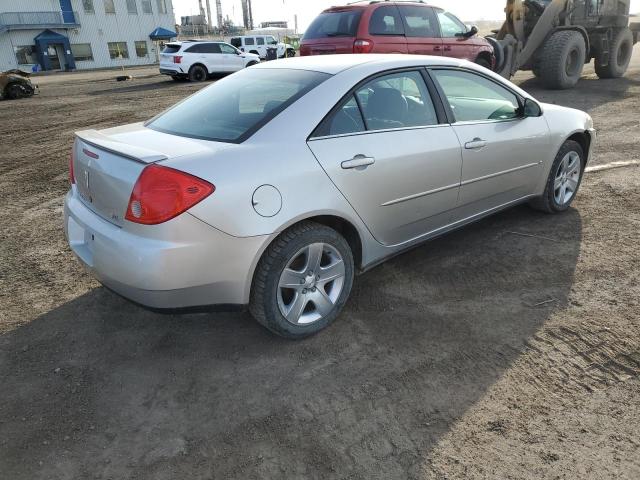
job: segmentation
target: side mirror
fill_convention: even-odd
[[[455,36],[457,37],[466,38],[470,38],[478,34],[478,30],[477,26],[473,25],[472,25],[467,32],[461,32],[456,34]]]
[[[523,118],[534,117],[540,117],[542,114],[542,110],[538,103],[532,100],[527,98],[524,103],[523,110]]]

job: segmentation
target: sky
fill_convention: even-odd
[[[257,27],[260,22],[275,20],[287,20],[292,29],[294,14],[297,14],[299,31],[303,31],[314,18],[324,9],[333,5],[345,5],[349,0],[252,0],[254,23]],[[465,21],[482,20],[502,20],[504,16],[504,8],[507,0],[430,0],[426,3],[447,9]],[[242,24],[242,12],[240,0],[221,0],[223,15],[229,16],[237,26]],[[174,10],[178,23],[181,16],[199,13],[198,0],[173,0]],[[631,0],[631,12],[640,12],[640,0]],[[210,0],[213,18],[215,19],[215,0]],[[206,1],[202,0],[204,5],[206,10]]]

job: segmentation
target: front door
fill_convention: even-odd
[[[458,213],[463,217],[484,211],[533,194],[543,172],[543,163],[549,154],[549,129],[544,117],[522,117],[522,100],[512,91],[492,80],[477,73],[455,69],[435,69],[431,72],[442,89],[455,119],[453,126],[462,147],[463,162]]]
[[[405,71],[376,77],[355,92],[315,131],[308,145],[323,168],[356,211],[376,239],[384,245],[397,245],[411,240],[448,224],[457,200],[462,162],[460,145],[453,128],[437,116],[431,96],[419,71]]]
[[[236,72],[244,67],[244,58],[239,54],[237,50],[229,45],[225,44],[220,44],[220,48],[224,59],[225,68],[229,71]]]
[[[443,48],[443,54],[450,57],[475,61],[478,48],[470,37],[461,36],[468,30],[465,24],[450,13],[438,10],[437,16],[439,23],[442,36]]]
[[[52,70],[61,70],[61,64],[57,49],[55,45],[49,45],[47,49],[47,56]]]

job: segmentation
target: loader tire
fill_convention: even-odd
[[[576,31],[562,30],[552,34],[543,45],[538,66],[536,70],[544,86],[551,89],[568,89],[576,85],[582,74],[586,57],[586,46],[582,34]]]
[[[607,65],[601,65],[600,59],[596,57],[595,66],[595,70],[598,77],[602,79],[615,78],[620,78],[625,74],[630,62],[633,50],[633,32],[627,27],[626,27],[615,32],[610,45],[609,61]]]

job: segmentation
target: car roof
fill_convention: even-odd
[[[463,65],[465,61],[447,57],[437,56],[397,54],[338,54],[336,55],[326,55],[295,57],[260,63],[251,68],[273,69],[278,68],[315,71],[334,75],[350,68],[366,64],[379,64],[382,69],[404,68],[414,66],[427,66],[432,65],[459,66]]]
[[[386,5],[421,6],[434,8],[433,6],[424,2],[419,0],[413,1],[376,0],[371,0],[369,1],[365,0],[363,1],[350,3],[346,5],[336,6],[332,6],[324,10],[323,12],[332,12],[354,10],[362,10],[371,7],[377,6],[381,4]]]

